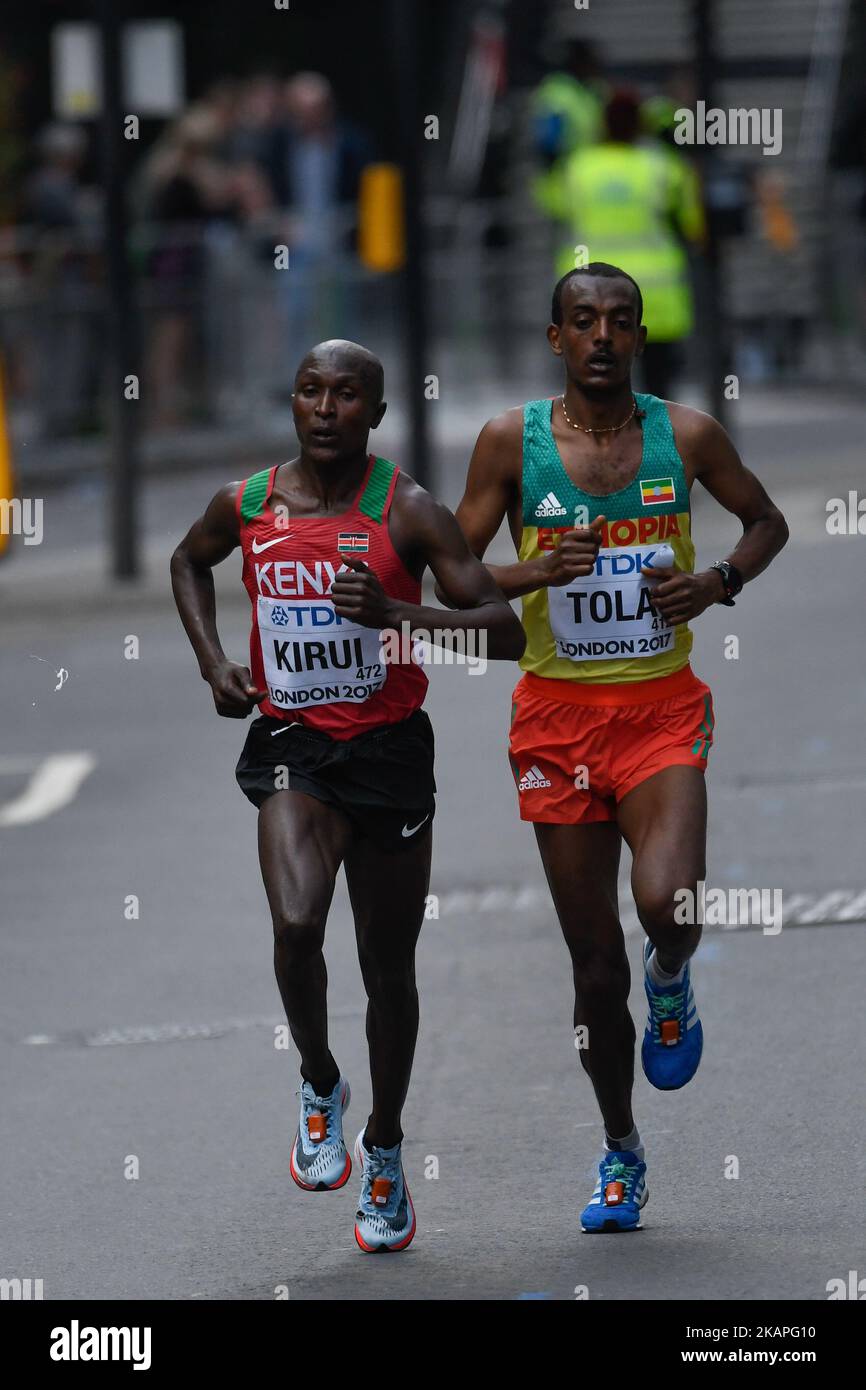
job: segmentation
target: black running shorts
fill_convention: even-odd
[[[266,716],[258,717],[251,726],[236,769],[237,782],[251,802],[258,807],[279,790],[303,792],[344,811],[359,834],[373,839],[379,846],[392,852],[412,845],[435,815],[434,736],[428,716],[419,709],[404,721],[369,730],[349,740],[336,740],[321,731]]]

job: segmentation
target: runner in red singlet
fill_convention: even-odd
[[[296,373],[293,414],[301,451],[298,458],[221,489],[171,559],[173,588],[180,615],[220,715],[243,719],[259,706],[236,770],[240,786],[259,810],[260,861],[273,921],[275,971],[292,1035],[301,1057],[300,1118],[289,1162],[293,1179],[305,1191],[340,1188],[352,1168],[341,1130],[350,1090],[329,1048],[323,939],[338,868],[345,867],[365,988],[373,1109],[354,1147],[363,1178],[354,1235],[364,1251],[405,1249],[415,1234],[415,1216],[401,1164],[401,1113],[407,1092],[419,1020],[413,957],[428,889],[434,808],[433,733],[422,707],[428,679],[408,648],[392,661],[380,634],[417,629],[484,635],[488,657],[517,660],[525,647],[521,625],[484,567],[470,552],[451,513],[392,464],[367,453],[368,436],[384,416],[382,364],[361,346],[337,340],[314,347]],[[250,669],[226,658],[217,635],[212,568],[240,545],[253,614]],[[421,579],[427,565],[457,606],[457,611],[421,607]]]

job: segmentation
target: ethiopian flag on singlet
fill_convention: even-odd
[[[648,479],[640,481],[641,500],[643,506],[671,503],[675,501],[675,487],[673,477]]]

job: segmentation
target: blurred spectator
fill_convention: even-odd
[[[44,128],[37,139],[38,166],[27,182],[25,193],[25,219],[41,228],[73,228],[80,224],[82,216],[82,203],[81,170],[87,151],[86,135],[80,127],[57,122]]]
[[[663,141],[681,152],[683,148],[675,143],[676,110],[686,108],[693,110],[700,95],[696,71],[692,65],[683,63],[673,67],[660,88],[641,103],[641,124],[646,135]]]
[[[206,110],[211,118],[214,128],[215,150],[221,158],[228,158],[228,151],[226,145],[239,119],[239,110],[243,93],[243,86],[237,79],[229,77],[220,77],[208,87],[200,101],[196,103],[197,110]]]
[[[224,128],[219,111],[208,105],[190,108],[157,142],[146,165],[144,180],[145,218],[153,227],[155,241],[147,265],[156,316],[148,351],[148,376],[153,424],[165,426],[176,424],[184,413],[185,399],[193,383],[193,365],[200,356],[195,350],[199,331],[205,269],[205,230],[208,220],[232,216],[232,185],[229,167],[217,157],[217,147]]]
[[[284,94],[285,119],[276,131],[271,150],[271,177],[278,205],[290,214],[290,271],[282,277],[290,354],[298,355],[305,342],[328,331],[326,298],[336,284],[331,261],[335,252],[352,248],[357,218],[357,202],[362,170],[375,158],[372,143],[366,132],[339,117],[331,85],[322,74],[308,72],[295,75],[286,84]],[[339,319],[341,336],[350,336],[351,288],[344,290],[340,306],[332,306],[333,319]]]
[[[277,77],[262,73],[252,77],[233,91],[233,100],[227,129],[220,146],[221,155],[231,164],[255,165],[270,180],[274,144],[282,112],[282,98],[281,85]]]
[[[533,146],[538,169],[533,191],[540,206],[549,211],[553,169],[558,161],[600,140],[604,133],[604,106],[608,96],[607,84],[602,80],[595,48],[586,40],[572,40],[566,48],[563,69],[546,75],[533,95],[532,107],[533,125]]]
[[[674,149],[655,141],[639,142],[641,122],[639,100],[629,92],[615,93],[605,110],[607,137],[598,145],[581,149],[554,167],[549,207],[570,229],[569,243],[561,251],[556,270],[560,275],[575,267],[575,247],[587,247],[587,260],[609,262],[624,268],[641,286],[648,340],[643,359],[644,386],[652,395],[669,396],[678,359],[677,344],[691,332],[693,318],[693,304],[685,242],[701,244],[706,226],[697,175],[687,160]]]
[[[374,159],[372,143],[365,131],[339,118],[330,82],[320,74],[310,72],[296,75],[286,83],[284,95],[285,119],[276,131],[271,154],[271,173],[277,204],[292,211],[295,223],[294,244],[300,249],[325,254],[336,245],[338,231],[333,214],[339,206],[356,204],[362,169]]]
[[[57,122],[45,127],[36,140],[38,165],[25,184],[22,211],[34,234],[32,272],[42,291],[39,302],[35,366],[44,432],[50,436],[96,428],[100,365],[100,308],[96,285],[99,267],[96,252],[98,198],[83,182],[82,172],[87,154],[87,138],[80,126]]]

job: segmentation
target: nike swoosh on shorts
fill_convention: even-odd
[[[408,838],[419,830],[429,819],[429,813],[416,826],[410,828],[406,825],[402,830],[402,835],[404,838]]]

